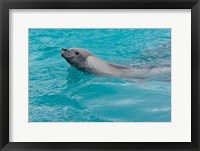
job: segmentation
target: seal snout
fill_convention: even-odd
[[[62,48],[61,54],[62,58],[67,50],[68,52],[68,49],[64,48]]]
[[[62,48],[62,51],[68,51],[68,49],[64,48]]]
[[[61,52],[62,54],[67,51],[69,50],[65,48],[64,48],[63,47]]]
[[[62,48],[61,52],[61,56],[65,58],[66,59],[70,57],[72,57],[70,50],[66,48]]]

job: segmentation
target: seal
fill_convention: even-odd
[[[171,67],[145,68],[136,68],[115,64],[111,63],[103,60],[95,56],[95,55],[88,51],[82,48],[68,48],[70,49],[63,48],[61,51],[61,56],[72,66],[78,69],[79,70],[85,71],[92,74],[103,76],[105,76],[129,79],[131,78],[138,79],[151,79],[170,80],[171,78]]]

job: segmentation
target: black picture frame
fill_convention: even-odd
[[[116,150],[122,150],[147,151],[151,150],[168,151],[168,150],[173,151],[200,151],[200,104],[198,92],[200,85],[199,79],[200,65],[200,55],[199,51],[200,47],[200,4],[199,0],[94,0],[96,1],[88,0],[0,0],[0,31],[1,35],[0,40],[0,87],[0,147],[2,151],[24,151],[28,150],[31,151],[35,150],[39,151],[50,150]],[[137,143],[121,142],[120,143],[114,142],[89,142],[85,143],[81,142],[55,142],[51,143],[43,142],[33,142],[35,143],[27,142],[9,142],[9,9],[86,9],[91,9],[191,9],[191,49],[192,59],[191,86],[192,115],[191,128],[192,126],[191,135],[192,137],[191,142],[141,142]]]

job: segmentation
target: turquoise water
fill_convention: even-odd
[[[113,63],[139,68],[148,67],[146,68],[171,66],[171,29],[29,29],[29,122],[171,122],[171,81],[159,81],[155,80],[149,81],[139,81],[125,80],[105,77],[101,77],[82,72],[70,66],[61,55],[61,49],[74,47],[79,48],[85,48],[100,58]]]

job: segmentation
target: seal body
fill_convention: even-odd
[[[93,74],[104,76],[115,77],[128,79],[132,78],[137,79],[157,79],[164,80],[167,78],[169,79],[171,76],[171,69],[170,67],[156,68],[140,68],[142,69],[119,65],[110,63],[103,60],[97,57],[88,51],[84,49],[80,48],[72,48],[68,49],[62,49],[61,54],[61,56],[65,58],[68,63],[73,66],[80,70],[86,71]]]

